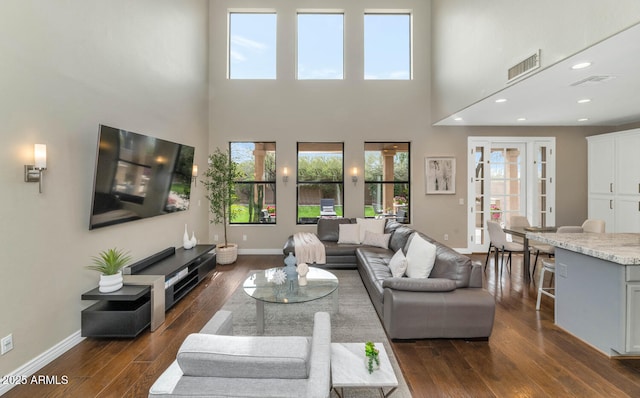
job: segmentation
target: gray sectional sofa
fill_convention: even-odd
[[[331,268],[354,268],[358,270],[372,302],[390,339],[452,338],[487,339],[491,334],[494,322],[495,304],[493,296],[482,288],[482,265],[473,262],[467,257],[415,230],[409,226],[392,221],[387,221],[384,232],[391,235],[387,248],[351,244],[347,245],[338,244],[339,223],[354,223],[355,219],[320,219],[317,234],[325,246],[327,262],[316,266]],[[428,278],[393,277],[388,265],[391,258],[398,249],[406,253],[411,241],[416,234],[436,246],[436,257],[434,266]],[[296,250],[291,237],[284,246],[285,255]]]

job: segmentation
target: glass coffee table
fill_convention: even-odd
[[[291,283],[287,280],[281,285],[276,285],[273,281],[273,276],[276,270],[283,268],[281,267],[257,271],[252,271],[243,284],[244,292],[256,301],[256,325],[258,334],[264,334],[264,303],[287,304],[302,303],[319,299],[331,295],[333,312],[337,314],[339,305],[338,296],[338,278],[331,272],[315,267],[309,267],[309,271],[306,276],[307,280],[307,285],[303,286],[299,286],[298,282]]]

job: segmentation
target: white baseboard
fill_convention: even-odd
[[[283,255],[283,251],[282,247],[277,249],[238,249],[238,254],[251,255]]]
[[[468,255],[473,253],[472,251],[467,248],[454,248],[452,249],[461,254],[463,254]]]
[[[79,330],[46,351],[23,365],[6,376],[11,377],[30,377],[45,366],[78,344],[86,338],[81,337],[81,331]],[[0,384],[0,395],[2,395],[18,384]]]

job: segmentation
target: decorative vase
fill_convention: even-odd
[[[296,262],[297,262],[295,257],[290,251],[289,256],[285,258],[284,262],[285,264],[284,271],[287,276],[287,280],[292,281],[297,281],[298,279],[298,273],[296,267]]]
[[[185,224],[185,230],[183,236],[183,245],[184,249],[190,249],[196,245],[192,245],[192,243],[189,237],[187,229],[187,224]]]
[[[197,244],[197,240],[195,236],[195,232],[193,230],[192,232],[192,236],[190,240],[191,246],[191,248],[195,247]]]
[[[108,293],[116,291],[123,287],[123,280],[122,273],[120,270],[117,274],[107,275],[101,274],[99,284],[99,291],[102,293]]]
[[[379,370],[380,366],[379,363],[379,359],[376,361],[377,356],[373,357],[365,356],[365,367],[370,374],[374,371]]]

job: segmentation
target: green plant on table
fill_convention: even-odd
[[[105,275],[115,275],[131,260],[131,256],[126,252],[116,248],[101,251],[97,256],[92,257],[93,264],[86,267],[88,269],[97,271]]]
[[[379,366],[379,350],[376,348],[374,343],[370,341],[365,343],[365,354],[367,358],[367,369],[370,374],[374,371],[373,363],[375,362],[376,366]]]

